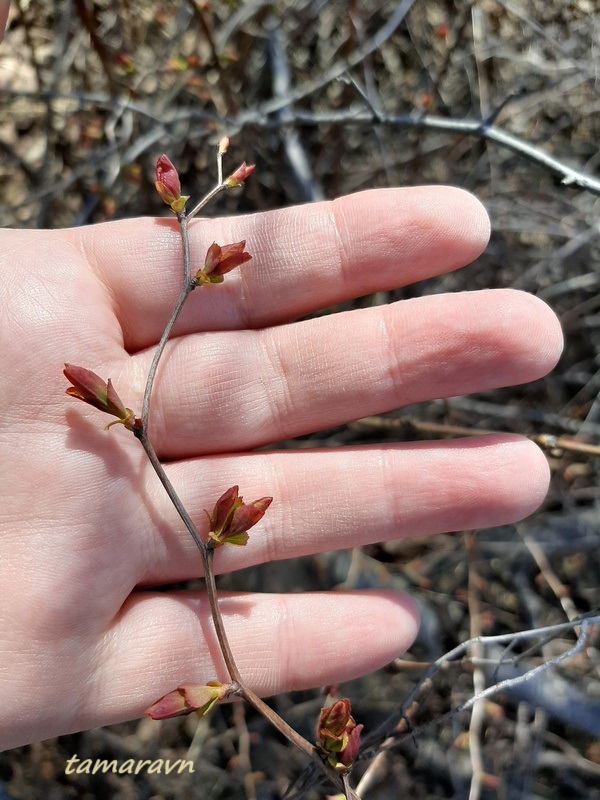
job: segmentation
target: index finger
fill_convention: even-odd
[[[489,238],[489,218],[479,201],[463,190],[447,187],[419,187],[366,191],[337,200],[238,217],[194,220],[190,225],[192,267],[199,268],[211,243],[225,244],[245,240],[254,259],[228,275],[224,284],[204,287],[192,293],[179,321],[175,333],[264,327],[297,318],[321,308],[376,291],[389,290],[466,265],[482,252]],[[180,290],[182,279],[182,260],[179,230],[175,220],[147,218],[114,222],[70,231],[102,280],[110,287],[116,313],[124,333],[125,348],[131,353],[154,344],[160,336]]]

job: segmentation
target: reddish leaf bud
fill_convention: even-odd
[[[349,730],[346,745],[337,755],[339,760],[347,769],[352,765],[359,753],[360,745],[360,736],[364,726],[362,724],[356,725]]]
[[[217,500],[212,513],[209,518],[212,530],[216,532],[221,531],[226,525],[236,507],[240,505],[242,500],[239,496],[239,486],[235,485],[224,492],[222,496]]]
[[[198,716],[202,716],[208,712],[216,702],[224,698],[229,690],[229,685],[225,685],[215,681],[209,681],[206,685],[184,684],[163,697],[146,710],[145,714],[155,720],[164,719],[186,715],[196,711]]]
[[[176,213],[180,213],[184,210],[186,201],[189,197],[181,195],[181,185],[177,170],[168,157],[164,154],[159,157],[156,163],[156,177],[155,186],[162,200]]]
[[[350,701],[345,698],[338,701],[331,706],[321,710],[317,731],[318,737],[317,747],[332,766],[341,771],[346,771],[352,764],[358,754],[360,743],[360,736],[363,726],[356,724],[351,714]]]
[[[180,197],[181,193],[181,186],[177,170],[173,164],[167,156],[163,153],[158,159],[156,163],[156,187],[162,199],[169,205]]]
[[[241,185],[255,169],[255,165],[247,165],[245,161],[225,180],[225,183],[228,188],[232,188]]]
[[[268,497],[264,497],[249,504],[242,504],[234,510],[229,527],[229,536],[238,534],[246,531],[261,520],[266,510],[272,502],[272,498]]]
[[[351,707],[350,702],[346,697],[337,701],[331,706],[321,709],[319,723],[319,735],[325,734],[336,737],[343,734],[351,718]]]
[[[243,503],[243,499],[239,494],[239,486],[233,486],[224,493],[216,503],[211,515],[207,514],[209,522],[209,537],[214,543],[215,548],[226,543],[241,546],[245,545],[248,540],[247,531],[261,519],[272,501],[271,497],[265,497],[248,504]]]
[[[252,258],[250,254],[244,250],[246,242],[242,242],[220,246],[214,242],[208,249],[205,259],[204,267],[196,273],[195,277],[197,284],[208,283],[221,283],[223,280],[223,275],[238,267]]]
[[[113,386],[110,379],[106,382],[95,373],[85,368],[65,363],[64,375],[73,385],[66,390],[66,394],[81,400],[98,409],[119,418],[105,427],[108,428],[115,424],[121,423],[129,430],[133,431],[136,421],[134,413],[131,409],[125,407]]]

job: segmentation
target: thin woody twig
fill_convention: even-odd
[[[204,109],[174,109],[159,119],[154,108],[142,102],[110,97],[101,93],[69,93],[53,90],[42,89],[38,92],[15,90],[7,87],[3,94],[18,97],[42,98],[47,97],[71,100],[78,105],[89,104],[112,108],[124,104],[134,112],[154,120],[166,129],[178,122],[198,119],[212,122],[231,131],[239,131],[249,125],[265,128],[277,128],[288,125],[318,126],[323,125],[372,125],[376,122],[392,128],[416,128],[485,139],[506,148],[529,161],[538,164],[559,177],[563,185],[581,188],[600,197],[600,180],[574,166],[569,165],[538,147],[521,138],[483,120],[456,119],[431,115],[374,113],[362,108],[354,108],[321,112],[307,112],[291,107],[290,103],[303,96],[295,94],[287,98],[285,102],[267,104],[255,110],[224,119]],[[274,113],[285,107],[287,117],[283,120]]]
[[[158,367],[176,320],[190,294],[198,284],[190,269],[190,245],[188,231],[188,221],[214,197],[232,184],[222,178],[222,151],[219,145],[217,156],[219,182],[187,215],[185,210],[176,212],[181,234],[183,270],[181,291],[155,352],[145,385],[141,419],[135,421],[133,432],[142,445],[156,473],[194,541],[201,555],[207,596],[213,623],[219,646],[232,686],[231,693],[241,696],[275,727],[281,734],[319,765],[325,775],[337,785],[344,788],[344,778],[319,758],[315,746],[302,737],[244,683],[228,640],[218,599],[213,561],[215,544],[212,539],[207,543],[202,540],[194,523],[185,508],[167,475],[148,437],[148,426],[151,395]],[[350,790],[348,797],[355,796]]]
[[[567,623],[524,631],[490,636],[478,636],[460,644],[436,660],[425,673],[405,701],[404,707],[410,706],[421,693],[423,685],[433,677],[444,665],[461,657],[475,645],[512,644],[536,637],[552,636],[581,627],[576,643],[570,649],[518,676],[498,681],[446,713],[413,729],[410,734],[397,735],[393,736],[393,744],[383,746],[382,742],[390,738],[397,723],[405,715],[402,708],[395,712],[378,728],[365,738],[363,750],[360,757],[366,757],[378,747],[382,750],[401,744],[409,735],[414,736],[420,732],[441,724],[472,708],[479,701],[526,682],[567,660],[583,650],[586,645],[591,627],[600,623],[600,615],[595,614]]]
[[[567,618],[572,621],[579,617],[579,612],[568,592],[568,587],[561,582],[552,567],[542,548],[521,526],[517,525],[517,530],[544,578],[546,582],[559,601]]]
[[[375,784],[379,778],[387,772],[387,768],[386,764],[389,757],[389,751],[382,750],[375,757],[366,769],[356,787],[357,794],[362,795],[370,790]],[[410,730],[411,725],[410,720],[419,706],[415,701],[398,723],[394,732],[394,736]],[[387,744],[391,744],[393,741],[393,736],[387,740]]]
[[[235,703],[233,711],[234,725],[236,730],[238,743],[238,763],[243,776],[243,780],[246,797],[246,800],[257,800],[256,785],[256,781],[255,776],[252,770],[252,765],[250,757],[250,751],[251,737],[246,723],[245,712],[245,707],[243,703]]]
[[[372,416],[363,418],[353,423],[350,423],[350,427],[368,426],[373,428],[414,430],[426,434],[453,437],[468,437],[506,433],[496,429],[473,428],[406,417],[397,417],[393,418]],[[553,450],[567,451],[595,457],[600,456],[600,445],[583,442],[567,436],[542,433],[543,434],[530,434],[526,437],[544,449]]]
[[[154,354],[147,377],[144,392],[141,417],[143,430],[147,432],[150,401],[151,395],[158,366],[160,360],[175,323],[187,299],[197,284],[190,278],[189,263],[189,241],[186,215],[185,211],[178,215],[178,219],[182,241],[183,263],[183,282],[179,297],[162,334]]]
[[[485,772],[483,762],[482,733],[485,709],[484,700],[479,700],[473,708],[469,725],[469,751],[472,769],[472,773],[469,794],[469,800],[479,800]],[[479,587],[479,576],[476,563],[477,553],[477,544],[473,530],[464,533],[468,562],[468,602],[471,637],[476,638],[480,636],[481,626],[481,617]],[[473,689],[475,694],[480,694],[485,688],[485,675],[483,669],[479,666],[475,666],[473,673]],[[484,654],[481,642],[476,642],[470,652],[471,657],[480,657]]]
[[[335,111],[319,113],[303,112],[293,109],[293,121],[304,125],[368,123],[376,122],[393,127],[399,127],[428,129],[486,139],[510,150],[526,158],[530,161],[539,164],[560,177],[563,185],[576,186],[600,196],[600,181],[592,176],[566,164],[543,150],[498,127],[479,120],[461,120],[442,117],[405,115],[381,113],[374,117],[373,113],[361,110],[351,111]],[[253,123],[258,124],[259,120],[254,119]]]
[[[86,0],[74,0],[75,9],[84,27],[89,34],[92,46],[98,56],[103,68],[111,94],[116,94],[118,90],[118,85],[114,70],[114,60],[102,38],[98,33],[96,23],[93,12],[89,9]]]
[[[205,546],[199,535],[195,525],[189,516],[175,489],[169,479],[147,435],[146,428],[141,427],[134,429],[134,433],[142,445],[155,471],[173,504],[201,553],[205,550]]]

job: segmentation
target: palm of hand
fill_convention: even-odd
[[[198,221],[191,225],[192,251],[200,260],[210,243],[246,239],[254,260],[222,286],[204,287],[191,296],[159,370],[151,412],[150,435],[191,516],[198,522],[226,487],[238,483],[247,499],[273,494],[275,502],[245,548],[224,548],[217,554],[216,569],[231,570],[253,563],[403,536],[499,524],[526,515],[541,501],[547,484],[546,462],[532,443],[513,437],[303,452],[250,452],[256,447],[408,403],[534,379],[551,369],[560,351],[560,329],[551,311],[533,297],[505,290],[426,298],[285,325],[317,308],[447,271],[474,259],[486,243],[487,225],[482,208],[464,192],[438,188],[372,192],[325,204],[234,220]],[[0,451],[4,474],[0,486],[1,678],[7,727],[0,731],[0,747],[134,717],[179,682],[226,678],[202,594],[152,591],[152,587],[199,575],[199,556],[132,435],[123,430],[102,431],[109,419],[66,398],[62,362],[78,363],[112,379],[126,405],[138,411],[150,357],[178,293],[181,272],[178,234],[170,221],[138,220],[60,232],[1,232],[2,341]],[[395,593],[369,592],[357,594],[226,596],[220,601],[239,668],[255,691],[262,694],[344,680],[388,662],[412,642],[418,617],[411,599]]]

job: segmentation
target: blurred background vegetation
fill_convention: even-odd
[[[552,375],[533,384],[418,405],[276,445],[291,448],[462,435],[483,430],[513,431],[532,436],[545,447],[554,478],[544,508],[523,523],[494,530],[392,542],[354,551],[265,565],[223,578],[224,588],[277,591],[393,586],[409,590],[418,599],[424,619],[420,639],[402,661],[341,689],[352,699],[355,715],[369,730],[402,704],[430,661],[472,635],[502,633],[562,622],[600,606],[598,455],[600,451],[600,233],[597,184],[600,179],[600,81],[598,77],[600,9],[596,0],[334,0],[246,1],[21,0],[13,3],[5,41],[0,48],[0,225],[25,228],[74,226],[165,211],[152,186],[156,155],[166,151],[179,168],[186,192],[196,197],[214,185],[214,146],[225,133],[231,137],[231,166],[244,159],[258,165],[243,194],[221,198],[211,212],[216,215],[269,209],[381,186],[448,183],[474,191],[491,213],[493,232],[487,252],[465,269],[403,289],[371,295],[321,312],[386,303],[414,295],[509,285],[542,296],[561,317],[566,337],[565,355]],[[600,798],[600,657],[597,636],[585,651],[533,686],[486,701],[476,729],[468,714],[423,731],[372,766],[365,798],[466,799]],[[251,712],[240,706],[216,709],[207,720],[144,721],[78,734],[0,754],[0,798],[179,798],[268,800],[279,797],[304,768],[303,760]],[[73,753],[80,758],[196,758],[195,775],[65,775],[65,763]],[[415,726],[440,716],[474,694],[473,668],[459,664],[446,668],[412,715]],[[596,179],[596,190],[563,184],[557,171],[463,128],[485,121]],[[324,695],[319,690],[274,698],[276,709],[309,739]],[[575,639],[567,633],[526,657],[528,667],[567,650]],[[473,763],[480,763],[480,787],[474,790]],[[326,796],[313,788],[306,797]]]

